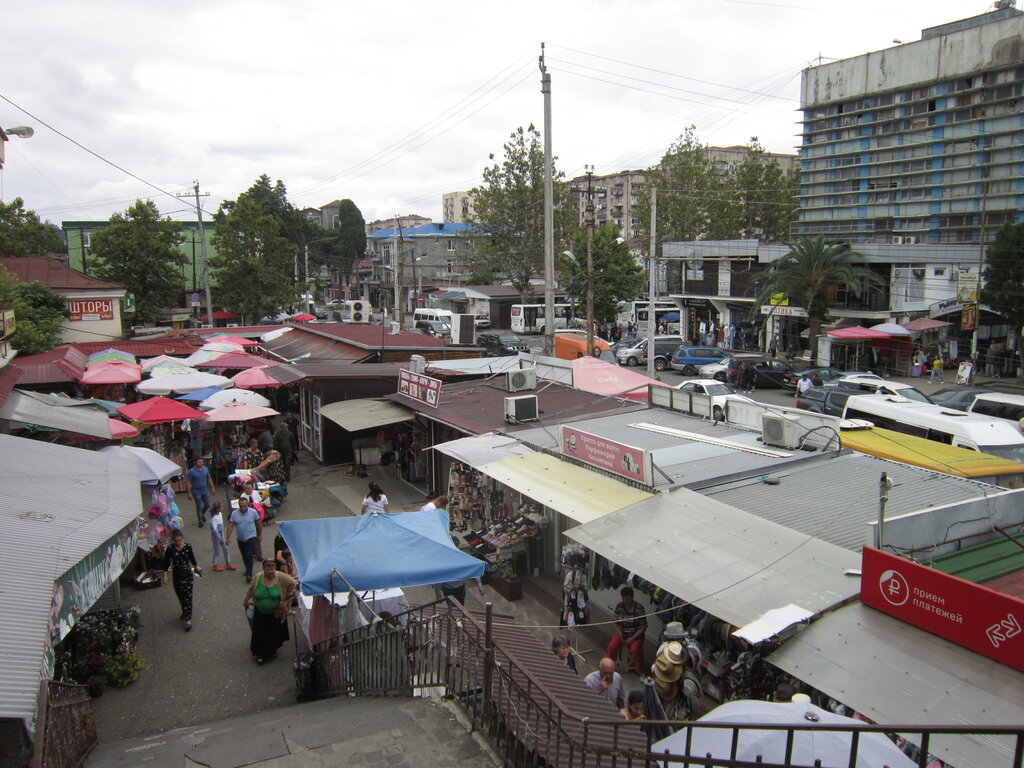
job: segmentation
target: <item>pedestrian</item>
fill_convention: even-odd
[[[284,479],[290,482],[290,477],[296,445],[293,441],[292,433],[283,421],[278,427],[274,435],[273,448],[280,454]]]
[[[163,585],[168,583],[168,571],[172,575],[174,591],[178,599],[181,609],[181,619],[185,621],[184,627],[185,631],[190,631],[192,627],[192,604],[194,580],[196,575],[201,575],[202,569],[197,563],[191,545],[185,543],[183,533],[180,529],[173,531],[171,545],[165,550],[163,564]]]
[[[634,589],[626,585],[620,591],[621,600],[614,609],[616,621],[613,635],[607,647],[606,654],[609,658],[616,659],[623,647],[628,648],[634,664],[634,670],[638,676],[643,675],[643,648],[644,636],[647,628],[646,609],[634,600]]]
[[[798,398],[806,393],[813,385],[810,375],[805,373],[801,377],[797,385],[797,389],[795,395]]]
[[[294,448],[293,464],[299,462],[299,451],[300,447],[299,432],[300,421],[294,412],[288,412],[287,416],[284,421],[292,435]]]
[[[929,382],[933,383],[937,377],[940,382],[945,383],[943,371],[943,362],[940,354],[936,354],[932,362],[931,371]]]
[[[209,470],[205,465],[204,458],[200,456],[195,459],[193,468],[189,469],[187,476],[189,487],[187,495],[189,499],[195,501],[198,526],[203,528],[205,521],[205,516],[210,507],[210,495],[215,489]]]
[[[253,609],[250,643],[250,651],[258,665],[275,656],[282,643],[290,638],[286,620],[289,605],[294,595],[296,584],[294,579],[278,571],[275,561],[270,557],[262,561],[262,570],[250,584],[243,601],[243,609],[247,610],[251,604]]]
[[[615,661],[610,658],[602,658],[599,663],[599,669],[586,676],[584,680],[585,684],[593,690],[602,695],[614,706],[618,709],[622,709],[625,705],[624,687],[621,675],[615,671]]]
[[[264,429],[259,433],[257,443],[260,450],[265,454],[271,450],[274,446],[274,435],[272,429],[272,423],[268,420]]]
[[[772,359],[775,359],[777,355],[778,343],[778,339],[777,335],[773,335],[770,341],[769,348],[769,352]]]
[[[367,495],[363,498],[360,515],[364,515],[368,513],[374,514],[387,513],[390,511],[387,497],[376,482],[370,481]]]
[[[448,597],[452,597],[462,605],[465,605],[466,593],[466,580],[461,580],[433,584],[436,599],[441,600]],[[481,578],[475,577],[471,579],[476,585],[481,597],[485,596]],[[452,537],[452,541],[458,548],[458,540]]]
[[[243,455],[239,466],[243,468],[252,470],[264,461],[264,454],[259,448],[259,442],[255,439],[250,439],[248,443],[248,449]]]
[[[644,707],[644,698],[642,690],[631,690],[627,696],[626,707],[619,711],[627,720],[645,720]]]
[[[237,570],[236,566],[230,563],[229,549],[224,536],[225,530],[222,518],[222,506],[221,502],[214,502],[211,508],[209,522],[213,554],[212,559],[212,571],[219,572],[226,570]],[[224,567],[218,565],[218,555],[223,557]]]
[[[445,510],[448,503],[448,497],[444,495],[440,495],[429,500],[420,508],[420,511],[432,511],[438,509]]]
[[[259,549],[262,537],[262,525],[257,511],[249,507],[249,499],[241,495],[238,500],[238,509],[233,510],[230,516],[225,539],[226,545],[230,543],[233,534],[237,528],[237,546],[242,557],[245,570],[245,578],[248,583],[252,579],[254,558],[258,558]]]
[[[552,652],[560,663],[572,670],[574,674],[578,674],[575,657],[568,640],[565,636],[557,635],[551,641]]]
[[[756,371],[752,363],[741,363],[739,378],[741,390],[745,393],[750,393],[754,391],[754,387],[756,376]]]

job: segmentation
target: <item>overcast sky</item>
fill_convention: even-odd
[[[553,84],[553,139],[558,169],[573,177],[592,164],[598,173],[651,166],[689,123],[695,125],[702,142],[722,146],[744,144],[755,134],[770,151],[794,152],[801,70],[822,57],[843,58],[918,39],[922,28],[985,12],[990,4],[955,0],[656,0],[616,2],[569,0],[394,2],[176,0],[172,3],[40,0],[5,4],[2,29],[4,64],[0,85],[0,126],[31,125],[34,138],[9,140],[2,177],[2,200],[19,196],[46,221],[103,220],[140,197],[153,199],[163,214],[182,220],[195,212],[173,196],[200,182],[206,216],[250,186],[261,173],[284,182],[294,205],[318,207],[337,198],[352,198],[367,220],[414,212],[440,221],[442,192],[477,186],[483,169],[517,126],[544,123],[537,58],[544,40]]]

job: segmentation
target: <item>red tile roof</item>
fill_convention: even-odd
[[[112,348],[132,354],[138,357],[149,357],[162,354],[173,355],[189,355],[204,344],[203,338],[193,335],[184,336],[162,336],[150,338],[122,340],[86,342],[75,342],[70,345],[83,351],[86,355]]]
[[[4,258],[0,264],[7,269],[21,282],[39,281],[57,292],[97,290],[125,290],[123,285],[97,279],[72,269],[59,257],[43,256],[45,257],[18,257]]]
[[[366,349],[395,348],[409,348],[413,349],[440,348],[446,346],[445,339],[407,331],[391,335],[386,326],[350,323],[287,323],[292,327],[302,331],[328,337]]]
[[[16,358],[13,364],[21,373],[18,382],[24,386],[39,384],[60,384],[78,381],[85,369],[87,361],[87,353],[73,346],[65,346],[35,355]],[[101,342],[103,349],[109,348],[111,342]]]

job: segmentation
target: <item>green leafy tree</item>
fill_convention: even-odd
[[[986,304],[1001,315],[1011,327],[1019,331],[1024,325],[1024,302],[1021,297],[1024,296],[1024,223],[1003,225],[997,233],[996,238],[988,248],[981,299]]]
[[[241,315],[245,323],[258,321],[261,317],[276,314],[280,309],[297,301],[300,290],[291,278],[296,254],[296,246],[282,235],[282,226],[272,213],[263,208],[257,199],[243,195],[218,220],[211,240],[218,253],[210,258],[210,265],[217,279],[217,298],[222,305],[233,309]]]
[[[27,257],[40,256],[54,252],[66,252],[66,246],[58,228],[48,223],[43,223],[33,211],[24,209],[22,198],[16,198],[9,203],[0,203],[0,257]]]
[[[502,279],[507,279],[525,302],[531,291],[531,279],[544,268],[544,153],[539,132],[531,125],[526,129],[520,127],[513,132],[505,145],[503,158],[484,170],[482,184],[470,192],[474,198],[475,216],[472,222],[475,238],[466,258],[470,271],[478,275],[492,274]],[[566,185],[554,183],[554,237],[556,254],[562,251],[575,216]],[[553,169],[553,179],[557,182],[564,176]],[[495,161],[495,154],[490,154],[489,159]]]
[[[152,201],[138,200],[124,212],[111,215],[109,226],[96,231],[92,236],[90,249],[94,259],[93,274],[101,279],[123,284],[135,297],[136,305],[134,320],[139,323],[154,322],[162,310],[178,305],[184,288],[183,269],[187,259],[177,246],[185,239],[180,224],[167,218],[161,219],[159,211]]]
[[[10,271],[0,268],[0,305],[15,310],[16,331],[11,338],[11,346],[22,355],[33,355],[50,350],[61,342],[62,330],[62,321],[68,317],[65,298],[37,280],[20,284]]]
[[[272,183],[267,175],[262,174],[248,190],[240,195],[237,201],[224,201],[214,217],[215,224],[231,213],[235,207],[244,201],[251,201],[262,211],[276,220],[279,226],[279,235],[300,248],[308,244],[314,239],[319,228],[317,224],[307,218],[287,200],[286,187],[280,179]]]
[[[594,230],[592,251],[594,284],[594,311],[595,323],[607,323],[616,321],[618,306],[620,302],[634,299],[641,292],[644,282],[644,272],[619,234],[618,227],[611,223],[605,223]],[[576,313],[578,317],[585,317],[585,305],[587,286],[586,263],[587,227],[579,227],[574,233],[572,239],[572,250],[575,260],[563,256],[560,260],[560,273],[559,282],[569,295],[575,299],[580,309]]]
[[[727,179],[720,174],[708,154],[708,147],[699,140],[694,126],[690,126],[670,147],[657,166],[648,170],[645,183],[639,196],[636,218],[642,229],[642,243],[647,244],[650,238],[651,187],[657,187],[657,235],[659,241],[721,239],[737,236],[742,213],[739,203],[731,193]],[[678,290],[681,286],[681,262],[669,262],[669,290]]]
[[[815,239],[803,239],[791,245],[789,253],[774,262],[764,271],[751,279],[751,283],[757,291],[754,306],[770,304],[774,298],[788,301],[807,310],[809,322],[809,339],[812,361],[816,358],[817,339],[823,321],[828,315],[838,289],[843,286],[857,297],[867,290],[884,288],[885,282],[879,275],[864,267],[853,263],[860,255],[845,242],[829,244],[822,235]]]
[[[790,227],[797,217],[799,180],[798,174],[786,174],[777,160],[769,156],[755,136],[747,146],[745,156],[726,179],[727,194],[737,205],[739,209],[732,211],[737,206],[725,206],[731,215],[738,215],[737,230],[732,236],[759,239],[774,242],[787,242],[790,236]]]

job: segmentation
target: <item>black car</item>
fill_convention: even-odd
[[[739,386],[739,369],[743,363],[754,364],[756,375],[754,384],[755,388],[781,388],[785,386],[785,380],[795,372],[792,366],[777,360],[761,359],[738,358],[730,361],[726,371],[727,383]]]
[[[477,335],[477,345],[483,347],[489,356],[505,356],[514,355],[521,351],[528,352],[530,347],[523,339],[514,333],[507,331],[489,331]]]
[[[842,375],[847,372],[840,369],[831,367],[815,367],[801,370],[795,371],[784,380],[783,386],[792,390],[796,390],[799,380],[806,374],[812,377],[817,374],[822,381],[826,382],[838,376]]]
[[[990,394],[992,390],[979,387],[963,387],[945,388],[928,395],[934,403],[956,410],[966,411],[977,396],[981,394]]]
[[[850,397],[861,393],[850,390],[821,386],[823,387],[812,387],[796,397],[796,406],[801,409],[816,413],[835,416],[842,416],[847,401]]]

